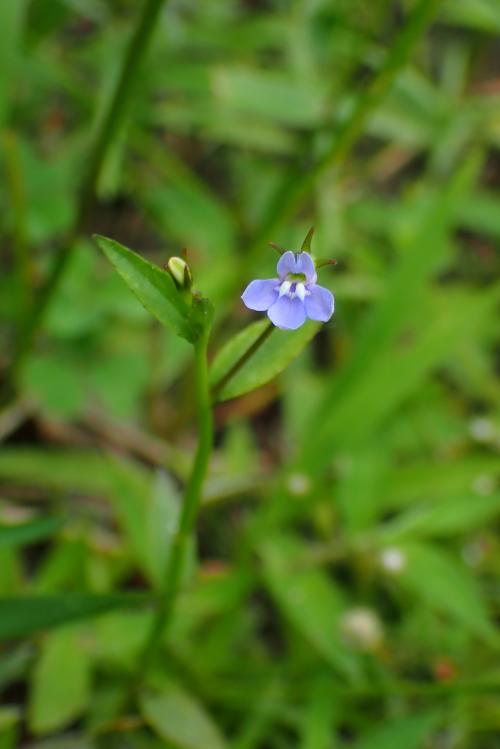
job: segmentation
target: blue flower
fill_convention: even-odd
[[[278,328],[292,330],[299,328],[308,319],[326,323],[334,313],[334,297],[328,289],[317,285],[317,275],[313,259],[310,254],[304,251],[297,253],[285,251],[279,260],[277,266],[278,278],[266,280],[254,280],[247,287],[241,297],[245,305],[250,309],[257,311],[266,311],[271,322]]]

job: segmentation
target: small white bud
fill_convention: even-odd
[[[311,483],[309,478],[307,475],[300,473],[292,473],[288,478],[288,489],[291,494],[298,497],[306,495],[309,491],[311,487]]]
[[[473,480],[472,484],[472,488],[475,493],[482,496],[488,496],[492,494],[496,487],[496,480],[492,475],[488,474],[480,474]]]
[[[468,543],[462,548],[461,553],[463,559],[467,566],[475,568],[479,566],[483,561],[485,556],[485,544],[480,538],[476,538]]]
[[[398,574],[402,572],[406,566],[407,560],[405,554],[399,549],[395,547],[390,547],[384,550],[383,550],[380,556],[380,562],[382,567],[388,572],[392,574]]]
[[[495,426],[491,419],[483,417],[479,417],[469,421],[469,431],[472,437],[477,441],[486,443],[494,441],[496,434]]]
[[[362,650],[374,650],[381,644],[383,637],[383,626],[376,612],[366,607],[357,607],[348,611],[342,616],[340,624],[342,633],[348,643],[352,646]]]
[[[189,267],[185,260],[179,257],[171,257],[167,264],[167,269],[174,281],[178,289],[189,291],[192,285],[192,275]]]

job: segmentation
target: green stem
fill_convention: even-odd
[[[212,399],[215,403],[218,397],[218,396],[227,384],[233,377],[253,355],[267,339],[275,328],[273,324],[269,322],[269,324],[255,341],[242,355],[228,371],[212,388]]]
[[[76,239],[82,231],[86,219],[95,199],[96,189],[100,173],[111,144],[121,123],[139,68],[153,31],[160,11],[165,0],[145,0],[141,15],[130,39],[117,80],[95,141],[94,147],[88,162],[88,168],[82,185],[77,213],[73,227],[61,244],[60,251],[44,284],[26,320],[15,350],[9,373],[9,381],[12,386],[23,363],[33,344],[36,335],[43,322],[46,311],[57,289],[72,256]]]
[[[330,146],[310,169],[294,169],[283,182],[283,187],[272,202],[259,230],[245,256],[245,260],[248,268],[248,258],[258,256],[262,245],[286,222],[303,203],[314,187],[318,179],[327,169],[336,168],[345,162],[371,114],[380,104],[401,69],[405,65],[416,42],[425,29],[442,0],[420,0],[412,14],[392,45],[382,67],[365,90],[360,93],[353,111],[335,135]]]
[[[21,301],[21,314],[25,313],[30,291],[34,283],[34,272],[28,251],[26,237],[26,195],[17,137],[13,131],[7,131],[2,134],[2,141],[5,163],[5,172],[7,192],[11,204],[13,219],[12,244],[14,259],[18,280],[18,284]]]
[[[195,380],[197,415],[199,433],[197,449],[184,495],[179,524],[169,555],[161,598],[141,656],[138,673],[142,677],[147,671],[153,656],[160,645],[162,637],[172,617],[179,588],[184,564],[192,535],[200,503],[202,487],[207,470],[213,442],[213,419],[208,381],[207,347],[208,332],[195,345]]]

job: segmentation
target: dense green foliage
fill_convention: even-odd
[[[494,0],[6,0],[0,3],[0,230],[1,234],[0,591],[0,749],[288,749],[494,749],[500,745],[500,598],[500,412],[498,314],[500,295],[500,4]],[[267,322],[244,308],[239,295],[252,278],[272,278],[277,257],[267,241],[297,250],[311,225],[316,226],[312,249],[318,259],[338,259],[320,270],[321,284],[335,292],[336,312],[330,323],[266,334]],[[185,247],[199,295],[183,297],[162,267]],[[215,444],[204,482],[212,426],[194,413],[201,377],[214,400]],[[195,540],[181,508],[183,496],[196,501],[203,486]],[[185,525],[177,566],[165,585],[165,570],[179,541],[178,524]],[[264,334],[261,347],[235,371],[235,363]],[[210,328],[208,378],[200,351]],[[175,607],[164,600],[180,587]]]

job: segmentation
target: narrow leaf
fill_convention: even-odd
[[[18,740],[20,732],[20,726],[22,716],[20,708],[11,706],[6,706],[4,707],[0,707],[0,749],[15,749],[15,747],[19,745]]]
[[[138,594],[95,595],[84,593],[73,593],[63,595],[49,596],[0,598],[0,641],[6,639],[25,636],[41,630],[52,628],[71,621],[92,617],[114,609],[128,607],[135,607],[139,604],[148,602],[148,597]]]
[[[301,351],[320,329],[317,323],[308,322],[296,331],[286,331],[274,329],[261,345],[235,373],[217,394],[220,401],[233,398],[253,390],[263,385],[281,373]],[[234,366],[248,351],[265,332],[269,326],[269,320],[262,320],[251,324],[228,341],[215,358],[211,366],[210,379],[212,387],[216,389],[218,385]]]
[[[404,571],[401,575],[401,583],[405,585],[424,603],[461,625],[471,633],[492,644],[498,644],[498,635],[490,620],[489,613],[478,582],[462,562],[446,550],[423,543],[412,543],[403,548],[407,559]]]
[[[404,749],[421,749],[427,741],[430,734],[435,727],[440,717],[439,713],[435,712],[406,716],[390,720],[382,725],[371,729],[354,745],[352,749],[395,749],[395,747],[404,747]]]
[[[430,502],[401,514],[383,525],[378,533],[380,538],[384,544],[395,543],[406,537],[413,539],[424,536],[453,536],[459,533],[468,533],[500,517],[500,493],[489,496],[476,496],[469,494],[459,497],[453,497],[437,502]]]
[[[205,710],[194,698],[177,685],[172,683],[164,686],[160,692],[146,692],[141,698],[140,708],[144,717],[161,738],[177,749],[224,749],[226,743],[217,727]]]
[[[47,517],[38,519],[25,523],[14,525],[10,525],[0,524],[0,547],[5,546],[20,546],[31,543],[35,543],[56,533],[62,526],[64,521],[60,518],[56,517]]]
[[[151,497],[146,510],[146,533],[145,550],[151,577],[155,584],[161,589],[167,560],[178,525],[181,501],[173,483],[165,472],[158,471],[152,488]]]
[[[32,680],[29,710],[29,724],[32,731],[37,734],[49,733],[66,725],[77,717],[86,707],[90,694],[90,670],[91,664],[88,655],[81,645],[77,630],[65,628],[49,635],[43,643],[41,655],[35,667]]]
[[[291,536],[275,536],[261,545],[260,552],[264,566],[264,577],[272,595],[283,614],[302,634],[307,641],[332,665],[345,676],[354,677],[357,672],[357,661],[354,655],[346,650],[339,631],[339,620],[345,607],[342,595],[333,582],[322,570],[311,568],[305,569],[300,567],[300,558],[304,551],[304,546]]]
[[[338,393],[335,402],[323,401],[321,411],[304,431],[303,464],[320,471],[331,459],[331,445],[335,444],[337,448],[352,449],[369,440],[387,417],[392,412],[421,385],[422,381],[469,336],[474,336],[484,321],[491,316],[498,301],[500,288],[494,286],[491,291],[480,296],[473,294],[448,294],[448,298],[440,299],[436,296],[428,306],[428,315],[435,315],[435,325],[421,327],[414,330],[414,339],[410,345],[396,347],[380,355],[355,382],[346,383],[344,393]]]

